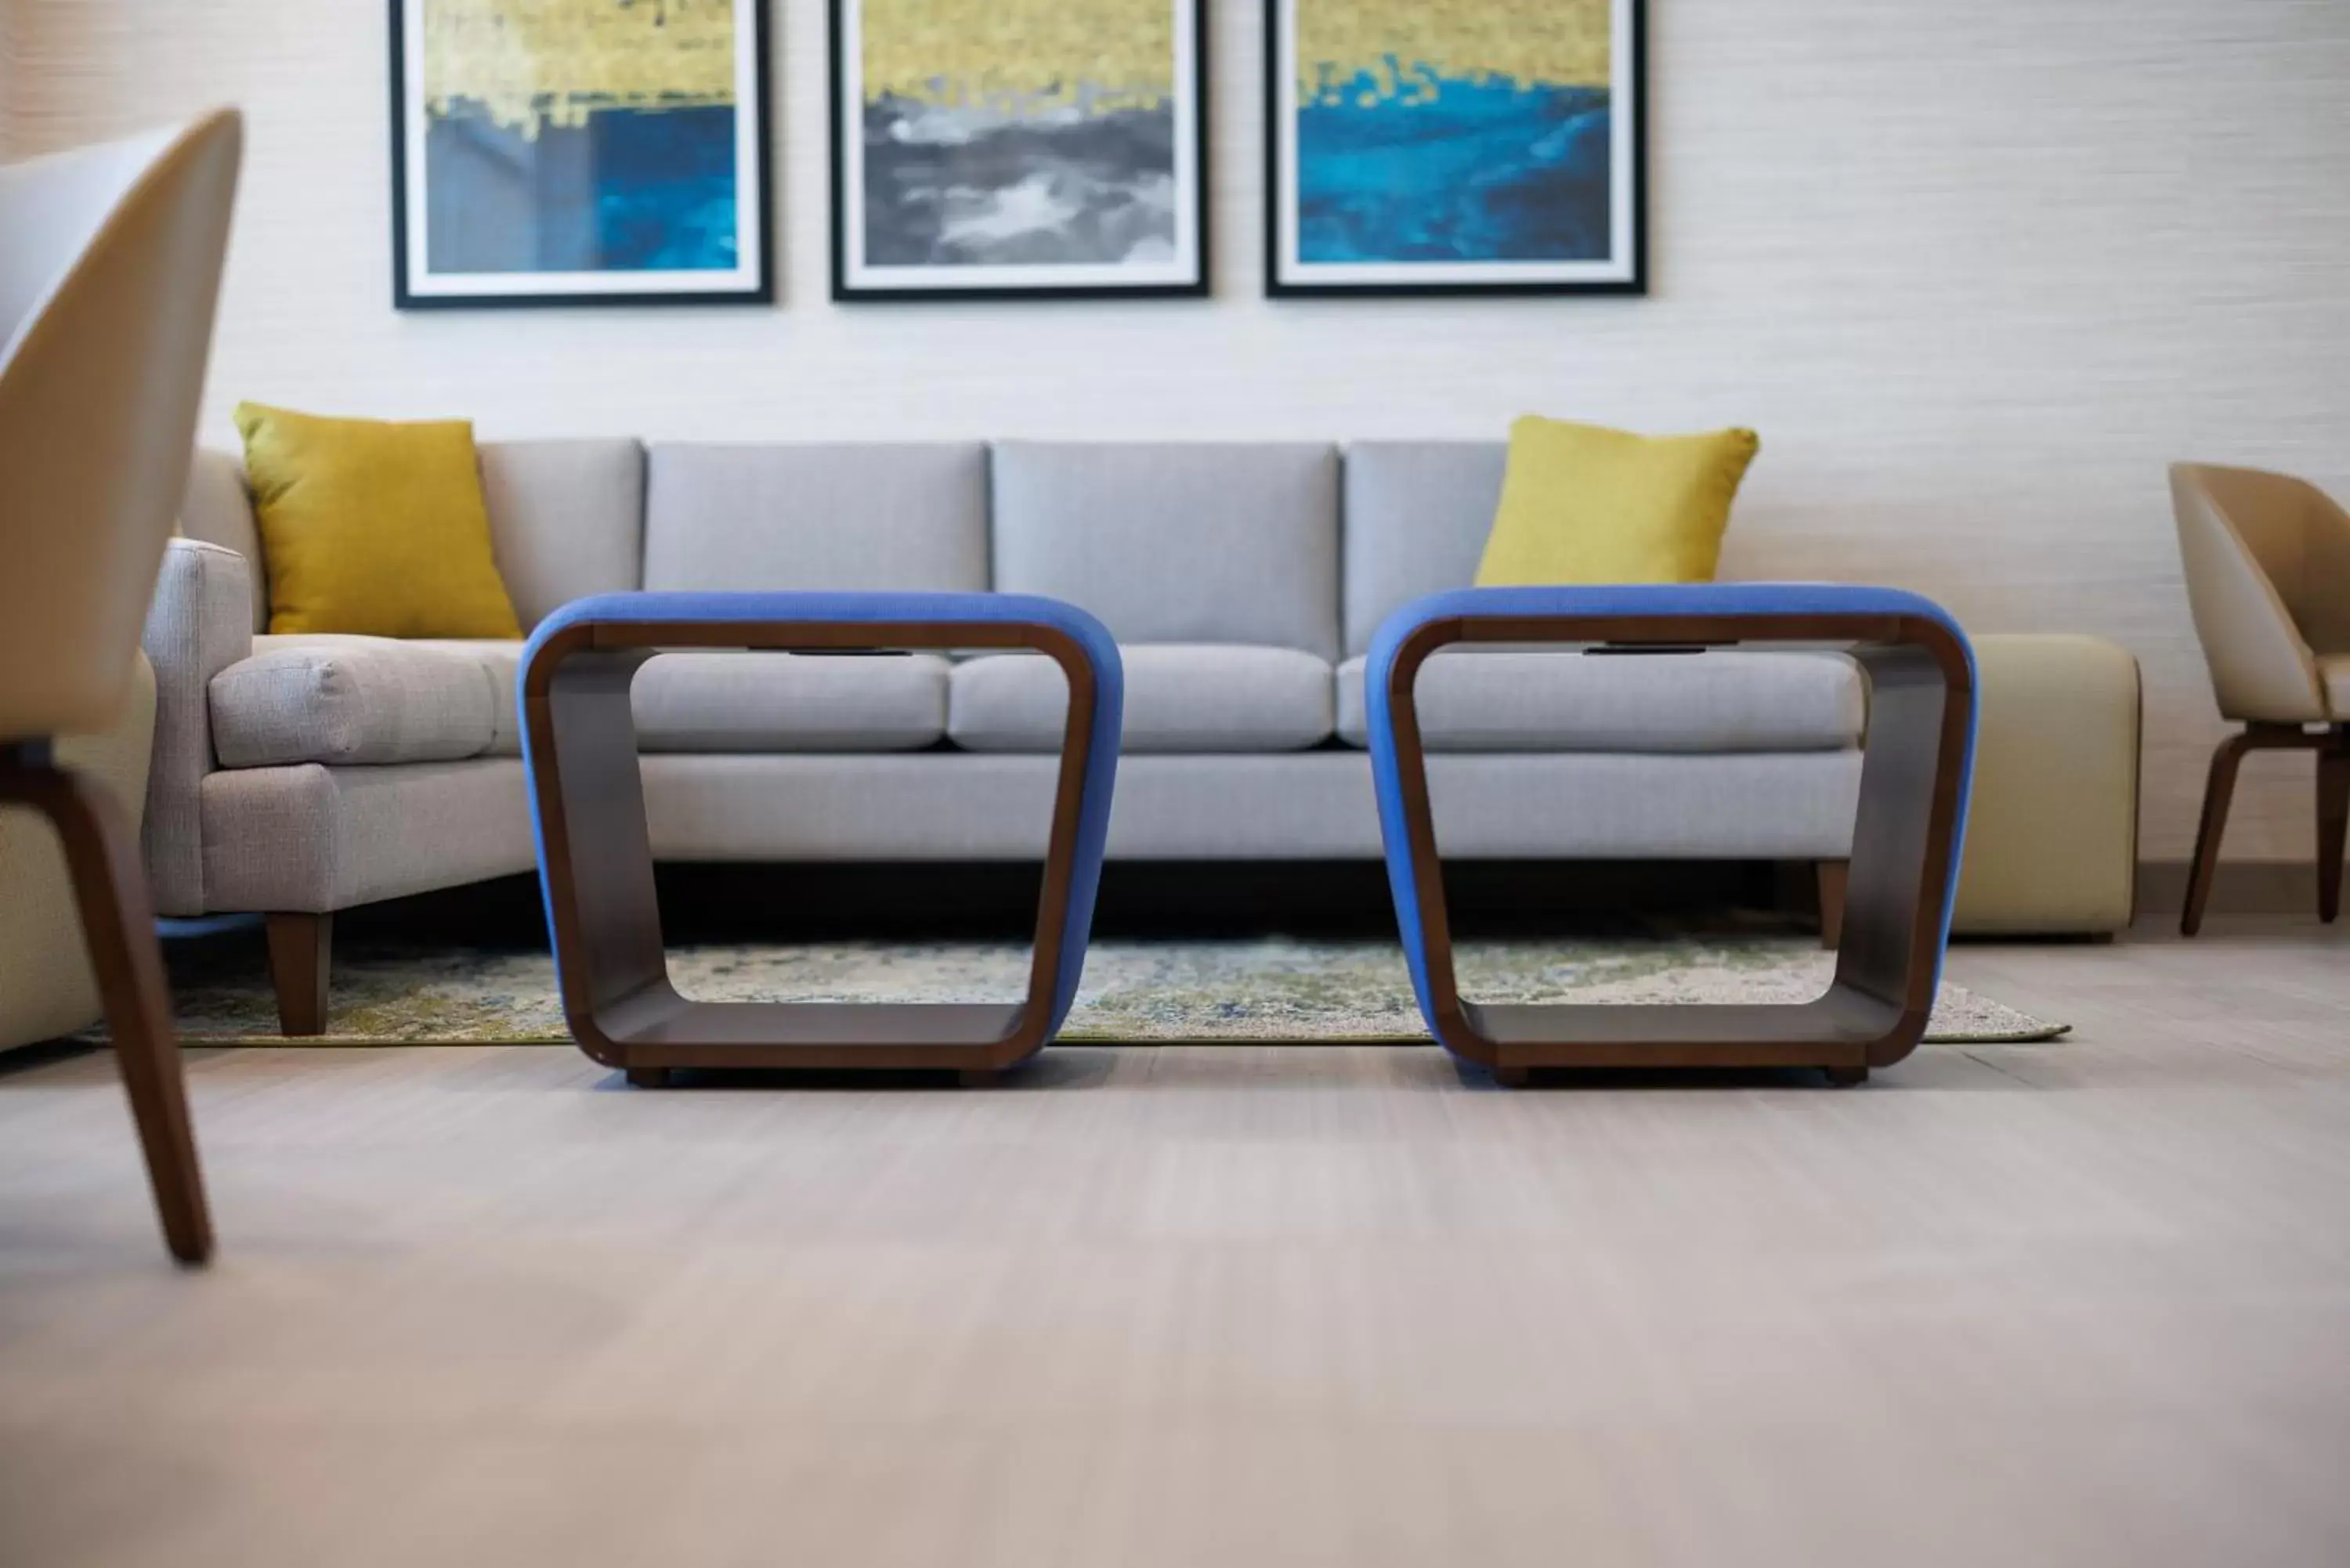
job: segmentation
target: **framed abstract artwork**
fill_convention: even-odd
[[[774,293],[768,170],[767,35],[764,0],[391,0],[394,296],[397,308],[772,302]]]
[[[1204,0],[832,0],[833,227],[834,296],[841,300],[1193,296],[1206,294]]]
[[[1267,0],[1267,284],[1274,296],[1534,293],[1643,293],[1646,286],[1643,0]]]

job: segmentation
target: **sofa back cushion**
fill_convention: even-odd
[[[639,585],[643,545],[644,451],[632,438],[483,442],[478,451],[495,560],[520,622],[527,631],[561,605],[588,595],[635,589]]]
[[[861,591],[884,590],[984,591],[988,586],[986,452],[981,444],[728,444],[655,443],[649,448],[643,586],[650,590]]]
[[[1338,644],[1338,524],[1336,453],[1333,446],[1307,443],[1013,443],[997,444],[993,456],[993,586],[1001,591],[1041,594],[1074,603],[1098,617],[1122,643],[1236,643],[1294,648],[1335,659]]]
[[[269,619],[265,567],[242,458],[234,452],[202,447],[194,454],[179,521],[182,535],[237,553],[248,562],[252,605],[252,631],[266,634]]]
[[[1507,446],[1502,441],[1372,441],[1351,444],[1346,451],[1345,605],[1346,653],[1364,654],[1381,622],[1397,608],[1424,595],[1471,587],[1494,522],[1506,464]]]

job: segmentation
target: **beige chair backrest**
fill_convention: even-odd
[[[0,169],[0,742],[104,729],[125,697],[161,559],[187,479],[243,142],[240,117],[225,110],[167,131]]]
[[[2350,654],[2350,516],[2314,485],[2285,475],[2203,464],[2178,464],[2170,472],[2189,605],[2223,716],[2237,722],[2299,723],[2334,720],[2316,661],[2321,656]]]

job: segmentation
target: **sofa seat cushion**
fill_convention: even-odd
[[[1121,648],[1125,680],[1123,750],[1128,753],[1280,753],[1311,748],[1330,738],[1333,722],[1332,671],[1321,658],[1292,649],[1231,645],[1147,644]],[[951,681],[947,734],[959,747],[983,752],[1058,752],[1067,707],[1067,681],[1056,661],[1039,654],[998,654],[956,665]]]
[[[937,743],[945,732],[949,664],[937,654],[836,656],[741,651],[665,653],[648,661],[637,673],[631,697],[640,751],[650,753],[863,753],[918,750]]]
[[[525,643],[501,640],[419,640],[409,646],[455,653],[476,663],[490,675],[494,701],[492,742],[487,755],[518,757],[522,753],[518,680]]]
[[[1431,752],[1754,753],[1836,750],[1856,745],[1865,731],[1865,683],[1856,663],[1839,653],[1719,651],[1647,657],[1587,656],[1573,651],[1479,651],[1438,652],[1423,666],[1416,691],[1424,744]],[[1336,671],[1337,733],[1349,745],[1367,745],[1363,658],[1356,658]]]
[[[458,761],[515,749],[514,674],[521,646],[512,642],[413,641],[335,634],[255,636],[253,655],[223,670],[208,685],[213,749],[222,767],[249,768],[313,763],[334,765],[388,764]]]

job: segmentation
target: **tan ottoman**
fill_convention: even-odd
[[[1960,935],[2106,935],[2127,928],[2133,914],[2137,863],[2141,705],[2138,669],[2127,651],[2098,639],[2068,635],[1989,635],[1973,638],[1979,672],[1979,732],[1973,798],[1952,927]]]

